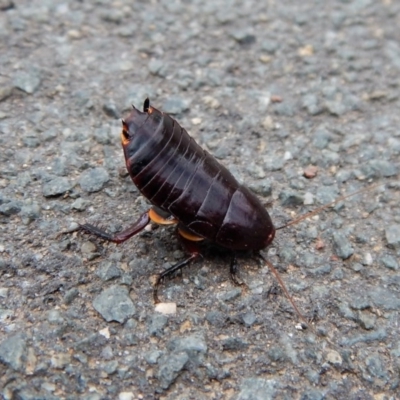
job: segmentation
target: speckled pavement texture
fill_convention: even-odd
[[[151,399],[320,400],[325,399],[386,400],[399,398],[400,384],[400,207],[400,2],[395,0],[171,1],[96,1],[0,0],[0,396],[6,400],[61,399]],[[245,291],[231,283],[229,271],[230,255],[210,247],[204,248],[204,260],[195,263],[159,287],[161,301],[177,304],[176,314],[158,313],[152,300],[152,276],[185,257],[172,227],[153,226],[120,246],[74,230],[78,223],[95,223],[114,233],[131,224],[148,206],[127,175],[120,142],[121,118],[127,116],[132,103],[140,108],[147,95],[155,107],[172,114],[191,135],[261,198],[277,227],[342,195],[373,185],[379,185],[278,233],[274,242],[262,253],[277,269],[312,329],[301,329],[300,321],[270,271],[250,254],[239,255],[240,278],[248,285]]]

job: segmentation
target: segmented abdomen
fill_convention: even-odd
[[[177,122],[168,115],[151,107],[149,117],[143,125],[136,129],[130,144],[125,150],[125,154],[128,170],[134,183],[145,197],[153,204],[176,217],[183,225],[194,233],[209,239],[222,246],[234,249],[259,248],[265,247],[265,237],[266,223],[272,225],[268,214],[257,198],[244,187],[240,185],[225,167],[220,164],[207,152],[199,146]],[[251,225],[246,224],[242,217],[247,218]],[[126,123],[135,116],[131,114]],[[139,113],[137,109],[132,113]]]

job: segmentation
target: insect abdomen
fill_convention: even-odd
[[[129,143],[124,148],[128,170],[135,184],[145,197],[158,207],[171,214],[193,233],[211,240],[224,247],[240,250],[245,249],[257,249],[265,247],[266,233],[273,226],[268,214],[257,198],[246,188],[240,185],[226,168],[217,162],[209,153],[202,149],[174,119],[150,106],[143,114],[135,108],[125,122],[129,130]]]

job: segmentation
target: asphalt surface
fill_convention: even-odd
[[[400,390],[400,274],[400,193],[399,166],[400,142],[400,2],[394,0],[290,1],[92,1],[1,1],[0,6],[0,394],[5,399],[355,399],[396,399]],[[368,187],[368,191],[347,199],[313,217],[277,232],[274,243],[262,253],[276,268],[311,328],[306,330],[266,265],[250,254],[239,254],[240,276],[248,289],[237,288],[229,278],[230,255],[211,247],[204,248],[204,260],[195,263],[159,288],[160,299],[177,307],[173,314],[157,311],[153,302],[152,276],[185,257],[173,228],[153,226],[119,246],[75,230],[79,223],[95,223],[114,233],[128,226],[149,207],[126,173],[120,141],[121,118],[127,115],[132,104],[140,108],[147,96],[155,107],[172,114],[193,137],[261,197],[277,227],[340,196]]]

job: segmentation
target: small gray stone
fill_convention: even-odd
[[[62,195],[69,191],[74,187],[66,177],[56,177],[44,183],[42,187],[42,192],[43,196],[48,197],[57,196]]]
[[[266,177],[264,170],[261,165],[255,163],[251,163],[247,166],[246,170],[248,171],[250,175],[256,179],[262,179]]]
[[[111,375],[115,373],[117,371],[118,367],[118,361],[116,360],[112,360],[108,362],[105,362],[103,366],[103,371],[109,375]]]
[[[225,7],[221,7],[221,9],[217,11],[216,15],[215,16],[218,22],[223,25],[233,21],[237,19],[237,16],[236,9],[229,9]]]
[[[179,97],[174,96],[170,97],[163,103],[162,108],[163,111],[170,114],[180,114],[189,109],[189,101],[180,97]]]
[[[167,74],[167,67],[164,62],[164,61],[156,59],[153,59],[149,62],[148,67],[151,74],[160,76],[161,77],[165,77]]]
[[[331,115],[337,116],[341,116],[342,115],[348,111],[345,104],[341,101],[326,101],[325,104],[325,106]]]
[[[272,195],[272,184],[270,180],[271,179],[266,178],[259,181],[257,181],[253,183],[249,186],[252,191],[261,196],[267,197]]]
[[[343,361],[341,356],[338,352],[334,350],[330,350],[326,355],[326,359],[328,363],[337,367],[341,366]]]
[[[280,192],[279,197],[281,201],[282,206],[297,206],[302,205],[304,201],[304,197],[292,191],[284,190]]]
[[[381,261],[384,266],[389,269],[396,270],[400,269],[399,268],[399,265],[396,259],[390,255],[386,255],[382,257],[380,261]]]
[[[364,268],[362,264],[357,262],[353,263],[351,265],[352,270],[356,272],[360,272],[364,270]]]
[[[134,280],[131,274],[129,273],[123,273],[119,276],[121,276],[120,281],[121,284],[128,286],[132,285],[132,284]]]
[[[104,144],[102,145],[110,144],[111,142],[109,135],[110,126],[103,126],[95,129],[93,134],[95,139],[97,143]]]
[[[57,129],[53,126],[43,132],[42,133],[42,140],[45,142],[49,142],[53,140],[58,137],[59,133]]]
[[[309,381],[312,385],[316,385],[319,383],[320,379],[320,375],[319,371],[316,371],[312,369],[309,369],[306,373],[305,375]]]
[[[102,349],[101,353],[101,357],[105,359],[106,360],[110,360],[112,359],[114,355],[111,346],[106,346]]]
[[[385,378],[387,377],[387,373],[384,367],[382,360],[378,355],[372,354],[371,356],[367,357],[366,362],[367,369],[370,375],[374,377],[381,378]]]
[[[118,277],[121,276],[121,272],[115,262],[110,261],[106,260],[108,261],[101,262],[99,267],[96,271],[96,275],[101,279],[104,281],[107,281]]]
[[[134,37],[137,32],[137,26],[133,23],[132,22],[128,25],[123,25],[119,27],[116,31],[117,34],[122,37]]]
[[[333,234],[333,239],[336,255],[344,260],[348,258],[354,253],[354,249],[351,247],[350,243],[346,237],[343,233],[339,231],[335,231]]]
[[[375,176],[378,177],[390,177],[394,176],[398,174],[397,168],[395,164],[387,160],[375,159],[376,160],[371,160],[370,159],[369,164],[376,173]]]
[[[326,397],[325,396],[321,391],[314,389],[310,389],[312,390],[307,390],[302,393],[300,399],[301,400],[322,400]]]
[[[234,400],[271,400],[275,398],[276,390],[275,391],[276,381],[272,379],[268,380],[261,378],[248,378],[243,380],[240,388],[240,392]]]
[[[320,127],[315,130],[315,132],[313,136],[313,145],[319,149],[323,149],[327,147],[333,136],[331,132],[330,132],[324,127]]]
[[[181,352],[163,356],[159,362],[159,369],[156,375],[160,383],[161,389],[168,389],[171,384],[175,381],[179,374],[184,368],[189,360],[188,356],[185,352]]]
[[[377,308],[378,307],[388,311],[391,310],[400,310],[400,299],[397,293],[390,290],[379,287],[374,288],[370,289],[368,293],[369,297]]]
[[[236,30],[231,33],[232,38],[237,42],[242,45],[247,45],[255,43],[256,39],[256,36],[252,34],[245,30]]]
[[[340,302],[339,305],[339,311],[341,316],[348,319],[353,321],[357,320],[357,317],[355,312],[350,308],[348,303],[342,302]]]
[[[354,295],[350,302],[350,305],[352,309],[359,310],[366,310],[372,308],[374,304],[373,303],[370,298],[357,294],[355,295]]]
[[[270,54],[274,54],[276,51],[280,46],[278,42],[274,40],[265,39],[261,44],[261,48],[264,52],[265,51]]]
[[[329,203],[333,201],[338,197],[339,193],[337,187],[333,186],[321,186],[323,187],[317,189],[316,197],[321,204],[325,204]]]
[[[80,197],[79,196],[71,205],[72,209],[74,209],[78,211],[85,211],[87,207],[91,204],[91,202]]]
[[[7,83],[3,83],[5,84],[1,84],[0,89],[0,102],[7,99],[10,95],[11,96],[13,88],[11,84]]]
[[[0,347],[0,362],[10,367],[15,370],[20,370],[23,365],[23,359],[26,349],[26,341],[22,333],[17,334],[9,337],[1,342]]]
[[[332,274],[332,279],[337,280],[342,280],[344,277],[344,272],[342,268],[335,268]]]
[[[279,347],[275,347],[275,346],[271,348],[267,351],[268,357],[271,361],[276,362],[284,360],[286,357],[286,355],[283,349]]]
[[[364,329],[369,330],[373,329],[374,328],[376,323],[376,316],[366,311],[359,311],[358,316],[358,321],[359,323]]]
[[[50,310],[47,314],[47,319],[50,324],[61,324],[64,322],[64,318],[62,316],[61,312],[58,310]]]
[[[352,346],[357,343],[362,342],[368,343],[376,341],[380,341],[384,340],[388,336],[386,330],[382,329],[377,329],[379,330],[374,331],[364,334],[359,335],[355,335],[350,338],[345,338],[340,341],[340,344],[344,346]]]
[[[330,273],[332,268],[329,264],[325,264],[318,267],[307,270],[307,273],[311,274],[309,275],[320,276],[325,275]]]
[[[244,325],[248,327],[252,326],[257,320],[257,316],[256,315],[252,310],[241,315],[241,319]]]
[[[115,119],[119,119],[120,117],[120,113],[117,108],[116,104],[114,102],[110,101],[111,102],[104,103],[102,107],[102,108],[106,115],[110,117]],[[103,141],[99,141],[98,137],[96,140],[100,143],[105,144],[109,144],[111,141],[109,137],[108,136],[108,129],[106,128],[98,128],[101,130],[106,132],[107,136],[101,135],[101,139],[100,140],[105,140]]]
[[[222,346],[223,350],[228,351],[235,351],[242,350],[248,347],[248,343],[237,337],[228,337],[230,338],[223,339],[222,342]]]
[[[150,335],[155,336],[161,336],[163,332],[164,328],[167,324],[168,322],[168,318],[165,314],[156,313],[152,315],[148,321],[148,331]]]
[[[212,325],[216,327],[220,327],[224,326],[227,320],[227,318],[226,314],[223,313],[218,311],[210,311],[206,313],[206,320]]]
[[[68,353],[55,353],[57,354],[53,354],[50,360],[51,362],[51,366],[54,368],[59,369],[63,369],[70,364],[71,360],[71,355]]]
[[[64,297],[64,301],[67,305],[71,304],[74,299],[79,295],[79,292],[77,288],[71,288],[65,293]]]
[[[109,8],[108,9],[104,9],[100,14],[102,20],[109,22],[114,23],[118,25],[122,22],[125,16],[123,9]]]
[[[325,110],[324,109],[317,95],[313,94],[314,93],[310,93],[305,95],[304,95],[302,99],[302,107],[305,108],[310,115],[317,115],[323,112]]]
[[[25,204],[21,209],[21,218],[24,224],[28,224],[34,220],[39,218],[41,214],[41,209],[38,203],[34,202],[30,204]]]
[[[293,105],[289,103],[285,102],[281,102],[283,103],[278,103],[274,104],[274,113],[280,116],[293,117],[295,113],[295,110]]]
[[[144,355],[144,359],[150,364],[156,364],[158,359],[159,359],[162,354],[162,351],[158,350],[153,350],[146,352]]]
[[[30,133],[23,137],[22,141],[26,147],[33,148],[39,147],[41,143],[40,140],[38,133],[34,132],[30,132]]]
[[[9,216],[17,214],[21,211],[21,203],[18,201],[11,200],[11,201],[5,203],[0,206],[0,214],[7,216]]]
[[[94,192],[100,191],[109,180],[109,175],[106,169],[100,167],[96,167],[98,168],[93,168],[82,173],[79,179],[79,183],[82,189],[83,190],[89,192],[89,193]]]
[[[80,251],[81,249],[82,254],[86,254],[85,255],[93,253],[97,250],[95,244],[90,241],[86,241],[82,243],[81,246]]]
[[[279,255],[281,259],[284,264],[292,263],[296,260],[297,256],[297,254],[296,250],[288,245],[286,246],[284,246],[284,248],[279,249]]]
[[[173,339],[168,343],[167,348],[172,352],[186,352],[190,356],[197,355],[197,353],[207,353],[207,347],[204,336],[199,334],[195,334],[182,338],[178,337]]]
[[[221,70],[213,69],[207,69],[205,80],[206,85],[213,87],[217,87],[221,85],[223,80],[223,74]]]
[[[388,247],[396,250],[400,249],[400,224],[393,224],[388,226],[385,230],[385,235]]]
[[[93,304],[94,308],[98,311],[107,322],[114,321],[122,323],[135,314],[135,307],[129,295],[129,290],[124,286],[114,285],[106,289],[94,299]]]
[[[14,86],[19,89],[29,94],[33,94],[37,90],[40,85],[41,81],[40,74],[38,70],[34,68],[29,69],[31,70],[25,71],[18,71],[15,75],[13,81]]]
[[[218,294],[218,299],[222,301],[227,302],[231,301],[241,296],[242,291],[241,288],[237,287],[225,292],[220,293],[222,294]]]

